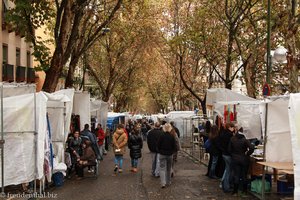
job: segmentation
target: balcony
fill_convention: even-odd
[[[26,67],[22,66],[17,66],[16,73],[16,82],[25,82],[26,80]]]
[[[35,83],[35,73],[34,68],[28,67],[27,70],[27,83]]]
[[[2,77],[2,81],[11,82],[15,81],[14,80],[14,65],[7,64],[3,64]]]

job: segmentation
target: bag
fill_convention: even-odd
[[[260,194],[262,193],[262,180],[260,179],[256,179],[252,181],[251,184],[251,191]],[[270,192],[271,190],[270,182],[269,182],[265,180],[265,192]]]
[[[211,142],[208,138],[204,144],[204,147],[207,151],[211,146]]]
[[[122,155],[121,150],[122,149],[115,149],[114,151],[115,155]]]

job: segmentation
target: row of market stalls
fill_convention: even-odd
[[[5,186],[22,184],[37,180],[39,180],[43,183],[46,179],[50,182],[53,174],[57,171],[62,172],[66,170],[65,159],[65,145],[68,135],[74,128],[74,123],[80,131],[86,123],[90,124],[92,115],[98,118],[98,122],[106,126],[108,107],[107,103],[99,100],[90,100],[90,94],[81,92],[77,92],[72,89],[61,90],[53,93],[40,92],[36,93],[35,85],[7,85],[1,84],[0,88],[1,98],[1,120],[0,124],[1,132],[1,150],[0,183],[3,193]]]
[[[194,128],[208,121],[212,123],[217,123],[216,119],[220,120],[224,125],[227,122],[233,121],[237,123],[239,127],[243,127],[243,133],[247,139],[256,139],[261,141],[263,147],[262,156],[264,165],[272,168],[274,163],[280,171],[283,167],[287,173],[294,174],[294,199],[300,199],[300,123],[300,94],[293,94],[282,96],[274,96],[261,100],[254,99],[249,97],[224,88],[207,89],[207,108],[211,110],[214,115],[208,117],[198,116],[192,111],[175,111],[168,113],[165,117],[165,121],[174,121],[182,136],[181,141],[184,148],[186,140],[189,145],[193,140]],[[190,149],[189,153],[194,154]],[[191,146],[187,148],[193,148]]]
[[[300,150],[300,93],[281,96],[273,96],[269,97],[264,100],[258,100],[235,93],[233,91],[225,89],[210,89],[207,93],[207,105],[214,110],[214,113],[222,118],[223,122],[236,121],[244,130],[244,134],[248,139],[255,138],[261,139],[264,147],[264,161],[262,164],[269,167],[280,170],[284,168],[286,173],[294,174],[294,199],[300,199],[300,160],[299,156]]]

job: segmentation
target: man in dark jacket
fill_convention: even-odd
[[[90,132],[89,128],[89,124],[85,124],[84,126],[84,130],[81,132],[81,136],[83,140],[87,139],[91,142],[91,146],[95,153],[97,157],[97,159],[101,159],[99,148],[97,143],[97,139],[95,135],[94,134]]]
[[[159,177],[159,160],[158,156],[157,143],[159,139],[159,138],[163,133],[160,127],[160,123],[156,121],[154,129],[150,130],[148,133],[147,137],[147,141],[148,147],[151,153],[152,159],[152,175],[156,177]]]
[[[242,180],[243,188],[243,192],[247,192],[247,184],[246,177],[250,161],[249,155],[250,156],[254,151],[254,147],[245,137],[245,136],[238,132],[237,131],[231,139],[229,145],[228,150],[231,155],[232,161],[233,176],[234,188],[233,195],[237,195],[240,180]]]
[[[83,155],[79,158],[77,159],[76,172],[79,178],[77,179],[81,179],[83,176],[83,171],[84,167],[97,164],[96,163],[96,157],[94,152],[91,146],[91,142],[89,140],[85,140],[83,144]]]
[[[226,129],[220,136],[220,147],[222,154],[223,159],[225,163],[225,170],[223,174],[222,181],[222,188],[224,192],[230,192],[230,183],[231,165],[231,157],[229,151],[228,153],[228,148],[230,141],[231,137],[232,137],[235,130],[235,125],[231,122],[226,124]]]
[[[174,152],[176,151],[176,143],[175,138],[172,134],[171,132],[173,128],[172,128],[171,124],[167,123],[162,127],[164,132],[160,137],[157,144],[157,148],[159,153],[160,171],[161,187],[165,188],[166,185],[170,185],[171,183],[171,173],[173,157],[172,157]]]

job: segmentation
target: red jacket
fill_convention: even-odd
[[[103,143],[105,138],[105,134],[103,130],[104,129],[100,129],[97,131],[98,145],[103,145]]]

